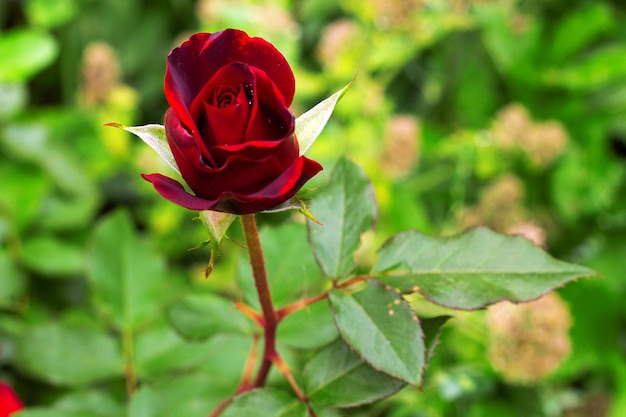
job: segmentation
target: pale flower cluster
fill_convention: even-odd
[[[487,323],[490,333],[488,352],[488,359],[495,370],[502,374],[504,378],[512,382],[521,383],[528,383],[541,379],[557,369],[570,352],[571,348],[571,342],[568,334],[572,321],[568,308],[558,297],[555,293],[550,293],[532,302],[517,305],[509,302],[503,302],[490,307],[487,313]]]
[[[564,151],[569,141],[568,135],[562,124],[557,121],[536,122],[532,120],[526,109],[518,104],[511,104],[500,111],[496,117],[491,130],[491,134],[496,145],[502,149],[509,150],[521,150],[533,165],[539,168],[545,168],[554,162]]]

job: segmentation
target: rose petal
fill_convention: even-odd
[[[152,183],[157,192],[166,199],[187,209],[200,211],[203,210],[211,210],[218,202],[214,200],[207,200],[193,195],[187,192],[179,182],[173,179],[157,173],[158,174],[142,174],[142,177],[146,180]]]
[[[243,158],[251,160],[259,160],[264,158],[269,155],[274,155],[280,163],[284,170],[291,165],[299,155],[298,146],[295,135],[291,135],[284,139],[273,141],[254,141],[232,146],[219,146],[211,149],[212,156],[218,165],[223,166],[227,164],[230,157],[237,155]]]
[[[305,157],[300,157],[295,161],[293,165],[286,170],[270,184],[258,192],[251,194],[225,193],[220,197],[218,204],[215,210],[239,214],[248,214],[268,210],[293,197],[305,183],[323,169],[320,164]]]
[[[208,163],[215,166],[215,162],[209,153],[202,141],[197,141],[182,124],[178,116],[171,107],[165,114],[165,125],[167,140],[177,165],[183,177],[192,190],[197,186],[198,180],[197,176],[199,170],[209,169]]]
[[[261,159],[249,159],[236,155],[231,156],[226,165],[219,169],[205,175],[201,175],[198,188],[192,188],[195,194],[204,198],[211,199],[216,198],[223,192],[233,192],[245,194],[249,194],[254,193],[265,187],[281,174],[285,170],[282,166],[275,155],[270,154]]]
[[[205,85],[191,104],[190,111],[195,125],[205,128],[200,135],[207,149],[217,145],[236,144],[244,141],[250,117],[250,101],[245,90],[247,85],[251,95],[254,87],[254,74],[246,64],[238,62],[221,68]],[[231,90],[237,92],[236,102],[228,106],[222,107],[215,101],[220,99],[215,94],[225,90]]]
[[[293,132],[295,125],[295,118],[292,112],[283,104],[276,86],[272,79],[270,79],[266,73],[256,68],[252,67],[250,68],[254,75],[254,93],[255,97],[246,136],[246,141],[275,140],[285,137]]]
[[[182,122],[191,132],[195,137],[194,122],[189,112],[190,105],[203,87],[215,74],[219,69],[234,62],[244,62],[263,71],[273,80],[282,96],[285,106],[289,107],[293,99],[295,88],[295,80],[289,64],[281,53],[270,43],[260,38],[250,38],[245,32],[232,29],[228,29],[221,32],[213,33],[199,33],[192,36],[179,47],[172,50],[167,59],[167,63],[165,79],[165,95],[170,106],[174,108]]]

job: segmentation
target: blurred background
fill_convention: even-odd
[[[168,171],[163,161],[136,137],[102,124],[115,121],[130,126],[161,122],[167,106],[162,92],[166,54],[192,33],[234,27],[271,41],[290,61],[298,84],[293,110],[297,116],[358,76],[309,154],[327,168],[311,185],[323,186],[334,160],[344,153],[361,165],[373,181],[380,210],[376,230],[364,236],[359,261],[364,267],[375,263],[375,250],[389,235],[409,229],[445,236],[482,223],[502,233],[522,234],[557,257],[597,269],[603,278],[578,281],[541,300],[519,307],[499,305],[487,311],[453,314],[426,374],[423,391],[405,390],[381,404],[350,411],[345,415],[405,417],[429,416],[620,417],[626,413],[626,3],[617,0],[0,0],[0,378],[11,382],[28,405],[50,407],[98,405],[99,416],[117,416],[124,402],[118,373],[73,374],[54,361],[65,355],[50,353],[52,364],[38,362],[55,341],[45,336],[52,323],[84,323],[110,335],[110,328],[96,320],[85,273],[94,226],[105,214],[122,207],[130,213],[136,227],[181,287],[229,291],[241,255],[228,244],[208,281],[201,274],[210,254],[205,250],[188,251],[207,237],[190,212],[161,199],[138,174]],[[413,306],[422,315],[449,313],[416,299]],[[183,405],[169,416],[205,415]],[[281,224],[288,215],[263,216],[263,223]],[[202,394],[197,387],[183,396],[189,405]],[[158,369],[150,368],[148,376],[160,376]]]

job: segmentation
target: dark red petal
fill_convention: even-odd
[[[202,142],[196,140],[182,124],[174,110],[171,108],[165,113],[165,128],[169,145],[182,177],[193,190],[198,182],[198,177],[199,171],[211,169],[205,164],[208,163],[215,165],[215,162]]]
[[[237,214],[247,214],[254,213],[270,209],[288,200],[294,196],[306,182],[322,170],[322,166],[318,163],[305,157],[300,157],[295,161],[293,165],[286,170],[277,178],[267,186],[254,194],[225,193],[220,197],[218,205],[212,210],[227,212]]]
[[[222,192],[232,192],[246,194],[253,193],[265,187],[277,177],[285,170],[275,156],[270,154],[259,160],[254,160],[243,158],[237,155],[233,155],[228,161],[228,163],[218,170],[201,175],[197,188],[192,188],[195,194],[203,198],[212,199],[217,198]]]
[[[267,74],[257,68],[252,67],[250,68],[254,75],[254,92],[255,98],[246,135],[246,141],[274,140],[286,137],[292,132],[295,126],[295,118],[292,112],[283,103],[277,90],[275,83],[269,78]]]
[[[142,177],[146,180],[152,183],[157,192],[163,197],[168,200],[185,208],[192,210],[210,210],[215,208],[217,201],[204,199],[193,195],[187,192],[179,182],[171,178],[158,174],[142,174]]]
[[[217,145],[236,144],[244,141],[250,115],[250,106],[248,94],[252,95],[254,83],[254,74],[246,64],[234,63],[221,68],[205,85],[191,104],[190,111],[196,126],[205,128],[199,134],[207,149]],[[222,91],[236,92],[237,96],[232,98],[233,101],[230,106],[220,106],[219,95]]]
[[[234,62],[242,62],[262,70],[273,80],[281,94],[286,108],[291,104],[295,90],[295,79],[287,61],[281,53],[270,43],[260,38],[250,38],[245,32],[231,29],[212,34],[206,33],[199,33],[192,36],[179,47],[172,50],[167,59],[167,63],[165,79],[165,94],[169,104],[178,114],[183,124],[190,129],[194,129],[192,118],[188,111],[194,98],[199,94],[203,87],[215,74],[219,69]]]
[[[259,160],[271,155],[275,156],[284,169],[290,166],[299,154],[299,147],[295,135],[292,134],[287,137],[276,141],[254,141],[232,146],[219,146],[211,149],[212,156],[218,164],[224,166],[228,164],[228,159],[236,155],[243,158],[251,160]]]

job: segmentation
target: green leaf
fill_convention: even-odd
[[[3,215],[9,218],[10,224],[18,230],[23,230],[39,219],[38,216],[42,209],[42,204],[46,195],[50,192],[51,184],[48,177],[38,170],[26,170],[23,166],[17,165],[0,164],[0,177],[4,179],[0,183],[0,210],[4,211]]]
[[[212,346],[208,342],[200,343],[196,342],[192,343],[184,339],[163,322],[156,325],[152,324],[149,328],[138,333],[134,339],[134,362],[136,372],[139,378],[149,379],[175,371],[183,371],[197,368],[207,362],[211,356],[217,356],[212,350]]]
[[[555,25],[555,32],[553,41],[547,45],[551,52],[547,55],[552,61],[560,62],[579,51],[596,39],[602,35],[613,30],[617,22],[614,18],[612,9],[606,4],[598,2],[588,4],[568,12],[562,21]]]
[[[377,371],[357,356],[343,340],[338,340],[316,354],[306,365],[303,372],[303,379],[306,393],[311,402],[319,405],[337,407],[352,407],[371,403],[389,396],[395,393],[405,386],[404,382]]]
[[[41,26],[51,28],[59,26],[69,21],[77,14],[78,10],[75,0],[28,0],[26,3],[26,13],[30,22],[36,26]]]
[[[553,204],[562,220],[574,223],[581,217],[585,216],[589,217],[600,215],[607,212],[615,204],[621,188],[624,174],[624,167],[613,163],[602,153],[591,152],[576,146],[571,146],[555,168],[551,181]],[[601,140],[602,134],[592,136],[592,140]]]
[[[212,270],[219,251],[220,245],[230,226],[237,217],[237,215],[207,210],[199,211],[199,217],[209,233],[209,243],[211,251],[210,259],[204,275],[208,276]]]
[[[160,399],[151,387],[147,385],[143,385],[133,396],[130,400],[127,413],[128,417],[158,417],[161,415],[160,410],[161,410]]]
[[[151,386],[153,395],[148,395],[148,400],[156,401],[158,408],[158,414],[147,414],[151,417],[193,417],[206,416],[236,389],[236,385],[231,386],[225,385],[208,372],[194,372],[192,373],[174,374],[158,381]],[[138,411],[136,404],[133,411]]]
[[[424,334],[424,342],[426,350],[426,362],[431,359],[440,340],[439,339],[444,326],[451,317],[451,316],[443,315],[445,316],[438,316],[430,318],[420,318],[421,327]]]
[[[80,415],[88,415],[92,414],[101,417],[117,417],[123,414],[123,409],[121,405],[114,400],[112,396],[106,394],[102,391],[92,390],[88,391],[78,390],[69,393],[55,402],[55,407],[63,410],[63,416],[67,412],[83,413]]]
[[[430,237],[414,231],[404,232],[393,237],[379,250],[379,262],[374,268],[371,277],[406,293],[418,291],[431,301],[446,307],[458,309],[478,309],[502,300],[517,302],[530,301],[574,279],[594,275],[594,271],[584,267],[556,260],[522,236],[505,236],[482,227],[473,229],[468,232],[450,237]]]
[[[113,122],[114,123],[108,123],[104,126],[109,126],[123,129],[137,136],[147,144],[173,169],[180,174],[180,171],[177,165],[168,143],[167,140],[165,128],[163,125],[155,124],[150,124],[142,126],[133,126],[129,127],[122,124]]]
[[[0,275],[2,284],[0,286],[0,307],[13,305],[24,290],[26,282],[25,278],[18,268],[14,266],[8,254],[5,249],[0,247]]]
[[[458,366],[438,372],[432,380],[432,384],[436,389],[441,397],[447,401],[455,401],[460,399],[475,398],[482,398],[494,392],[495,388],[494,386],[496,382],[494,376],[483,370],[466,365],[464,366]]]
[[[137,238],[130,217],[125,211],[117,211],[102,220],[96,227],[94,232],[90,258],[87,267],[87,276],[92,289],[96,304],[104,316],[110,318],[119,328],[132,328],[155,317],[159,312],[159,301],[164,298],[165,270],[163,260],[151,251],[144,242]]]
[[[9,84],[4,84],[0,83],[0,121],[4,121],[13,117],[21,112],[27,104],[28,92],[25,85],[17,83]]]
[[[355,80],[353,80],[343,88],[319,103],[314,107],[296,119],[295,132],[300,148],[300,155],[303,155],[310,147],[321,133],[328,121],[337,103]]]
[[[185,338],[193,340],[202,340],[219,333],[236,333],[249,334],[251,330],[251,322],[239,312],[232,301],[219,296],[207,293],[208,294],[189,294],[173,303],[167,311],[168,318],[173,327]]]
[[[350,273],[356,266],[353,255],[360,245],[361,234],[373,226],[377,211],[373,188],[365,174],[357,165],[345,158],[341,158],[333,170],[329,183],[321,192],[316,195],[311,203],[311,211],[322,224],[317,224],[309,220],[307,224],[309,235],[309,242],[317,260],[324,273],[329,277],[339,279]]]
[[[46,202],[46,214],[40,218],[42,228],[49,230],[59,231],[74,230],[84,230],[90,227],[93,223],[93,219],[96,212],[100,207],[96,193],[89,192],[71,196],[64,193],[58,193],[49,196]]]
[[[517,30],[511,25],[509,16],[513,13],[512,6],[502,3],[484,3],[474,9],[474,14],[480,26],[483,42],[495,65],[502,73],[509,74],[509,78],[526,77],[534,77],[534,74],[528,73],[529,69],[537,69],[529,64],[534,62],[535,53],[542,47],[541,38],[541,27],[534,16],[527,16],[523,30]]]
[[[219,334],[204,342],[206,345],[206,352],[210,353],[199,367],[201,369],[210,374],[212,378],[220,382],[222,385],[232,387],[233,391],[241,379],[241,369],[247,359],[253,351],[253,342],[252,337],[236,334]],[[261,353],[260,348],[257,346],[253,353],[258,357]]]
[[[64,241],[59,238],[51,236],[40,235],[31,238],[24,241],[22,249],[22,262],[29,268],[45,276],[55,278],[68,278],[80,274],[84,269],[85,258],[84,253],[84,247]]]
[[[626,69],[623,58],[626,53],[626,46],[618,43],[597,49],[581,60],[570,62],[566,65],[555,66],[544,71],[542,75],[543,81],[550,86],[567,88],[574,90],[590,91],[619,82],[626,77]]]
[[[104,331],[83,325],[52,323],[32,326],[18,339],[16,349],[16,359],[21,369],[27,373],[54,385],[79,386],[96,382],[108,378],[121,376],[123,372],[122,358],[116,341]]]
[[[290,314],[281,321],[277,331],[277,338],[280,342],[295,348],[303,350],[312,350],[320,348],[335,340],[338,336],[337,329],[333,320],[332,314],[327,304],[322,302],[317,302],[304,309],[299,310],[294,313]]]
[[[376,369],[410,384],[419,385],[424,364],[424,343],[422,331],[417,317],[408,304],[397,292],[373,282],[362,290],[354,294],[350,294],[340,289],[334,289],[330,292],[329,301],[335,317],[336,324],[343,339],[367,362]]]
[[[58,53],[58,46],[53,37],[46,32],[34,29],[14,29],[0,33],[0,73],[0,83],[18,83],[25,82],[42,69],[49,65],[56,57]]]
[[[308,416],[306,407],[290,394],[271,388],[262,388],[249,391],[236,397],[233,401],[220,415],[222,417],[240,417],[244,416],[267,417],[304,417]]]
[[[323,286],[327,281],[322,275],[306,242],[306,229],[302,223],[286,222],[277,227],[264,227],[259,231],[264,251],[265,263],[274,303],[279,307],[283,305],[300,299],[304,295],[311,294],[315,295],[322,290]],[[237,282],[243,293],[244,301],[255,308],[259,308],[258,299],[249,262],[246,257],[241,257],[238,266]]]

